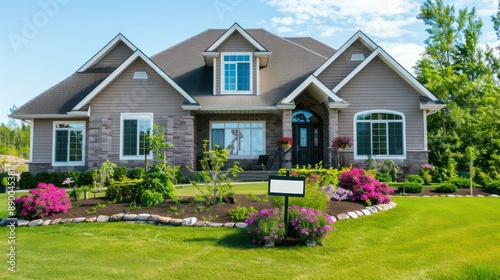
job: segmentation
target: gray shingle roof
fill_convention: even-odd
[[[260,95],[246,96],[213,96],[213,68],[206,66],[202,53],[220,37],[226,30],[222,29],[209,29],[186,40],[151,57],[152,60],[189,94],[195,98],[202,106],[218,105],[232,106],[236,105],[247,106],[264,106],[275,105],[283,98],[289,94],[330,56],[336,51],[313,38],[283,38],[262,29],[245,29],[250,35],[272,53],[270,62],[267,67],[260,69]],[[27,115],[50,114],[65,114],[71,110],[117,68],[92,68],[82,72],[77,72],[45,91],[22,106],[10,116],[20,118]]]
[[[202,52],[222,35],[227,30],[221,29],[209,29],[184,41],[151,57],[153,61],[169,75],[183,88],[190,94],[203,106],[217,105],[226,106],[236,105],[251,106],[257,106],[276,105],[279,101],[290,93],[328,58],[335,50],[311,38],[300,38],[293,42],[289,39],[285,39],[262,29],[245,29],[250,35],[272,53],[268,67],[260,69],[260,96],[244,96],[240,95],[234,96],[213,96],[213,68],[205,66]]]
[[[83,72],[77,72],[45,91],[22,106],[15,112],[11,115],[12,117],[35,114],[65,114],[73,109],[81,100],[104,80],[115,69],[105,68],[98,69],[93,69]]]

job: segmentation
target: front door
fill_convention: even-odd
[[[292,152],[292,165],[294,166],[298,165],[301,166],[310,164],[313,165],[321,161],[322,161],[322,132],[320,120],[310,112],[299,110],[293,112],[293,140],[294,146]]]

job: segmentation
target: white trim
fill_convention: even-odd
[[[385,113],[398,115],[402,117],[401,121],[403,125],[402,127],[403,151],[403,155],[370,155],[374,159],[406,159],[407,154],[406,137],[406,120],[405,115],[401,112],[390,110],[369,110],[365,111],[362,111],[355,114],[353,118],[353,134],[354,142],[353,151],[355,160],[364,160],[368,159],[368,155],[357,155],[357,146],[358,142],[356,138],[357,138],[357,123],[356,119],[358,115],[370,114],[375,113]],[[366,122],[375,123],[387,123],[391,120],[381,120],[379,121],[375,120],[371,120]],[[389,150],[389,146],[387,146],[387,153]],[[387,137],[387,141],[389,142],[389,137]],[[369,141],[372,143],[372,140]],[[387,131],[388,134],[388,128]]]
[[[375,43],[362,32],[361,31],[357,31],[351,38],[326,61],[313,73],[313,75],[318,76],[334,61],[344,52],[355,42],[359,39],[361,43],[362,43],[367,47],[373,51],[378,47]]]
[[[83,115],[63,114],[23,114],[19,115],[13,116],[8,116],[17,119],[74,119],[76,118],[81,119]]]
[[[108,53],[117,45],[121,42],[125,43],[134,53],[138,49],[133,44],[120,33],[114,38],[104,47],[97,53],[87,62],[80,68],[76,71],[78,72],[82,72],[86,70],[92,66],[100,60]]]
[[[123,155],[123,138],[124,120],[130,120],[149,119],[150,123],[150,128],[152,132],[154,120],[154,114],[152,113],[121,113],[120,116],[120,134],[119,143],[120,141],[119,150],[120,160],[144,160],[144,155],[137,155],[133,156],[127,155]],[[152,160],[152,153],[151,151],[147,158]]]
[[[257,57],[256,55],[255,71],[256,69],[256,89],[255,91],[256,95],[260,95],[260,70],[259,72],[260,66],[260,57]]]
[[[276,111],[278,110],[278,106],[282,106],[283,105],[271,106],[257,106],[259,105],[251,106],[244,106],[224,105],[220,105],[198,106],[193,106],[183,105],[182,108],[186,110],[208,111]],[[295,108],[295,106],[293,103],[293,108]]]
[[[214,51],[229,37],[236,31],[237,31],[250,43],[256,48],[260,51],[268,51],[265,48],[252,37],[242,28],[236,23],[234,23],[225,33],[214,42],[211,46],[207,48],[206,52],[210,52]]]
[[[424,138],[424,149],[427,150],[428,150],[428,137],[427,132],[428,134],[427,125],[427,110],[423,110],[423,116]]]
[[[345,103],[344,100],[339,97],[320,81],[316,76],[312,75],[311,75],[305,80],[294,90],[286,97],[279,102],[282,103],[287,104],[293,102],[293,100],[309,86],[312,84],[316,86],[325,94],[328,99],[328,97],[332,98],[335,102],[338,102]]]
[[[260,154],[256,155],[232,155],[228,154],[228,159],[258,159],[258,155],[265,155],[266,153],[267,140],[266,133],[266,121],[264,120],[248,120],[232,121],[216,120],[213,120],[209,121],[209,137],[211,145],[212,143],[212,124],[215,123],[225,123],[223,124],[230,123],[262,123],[263,125],[263,137],[262,142],[263,140],[263,152]],[[225,149],[225,146],[220,148]]]
[[[220,70],[221,76],[220,83],[221,91],[221,95],[235,94],[236,95],[253,95],[253,58],[252,53],[248,52],[226,52],[221,54],[221,58],[220,56],[221,64]],[[225,67],[224,56],[248,56],[249,58],[249,85],[249,90],[242,91],[237,89],[235,90],[225,90]],[[238,80],[236,75],[236,88],[238,85]],[[238,76],[238,71],[236,66],[236,73]],[[238,64],[238,60],[234,63]]]
[[[216,64],[217,58],[215,57],[213,57],[213,95],[216,95],[217,93],[217,62]]]
[[[34,119],[31,119],[30,130],[30,149],[29,162],[33,162],[33,158],[34,138]]]
[[[86,158],[85,156],[86,152],[86,121],[53,121],[52,145],[52,166],[85,166]],[[82,161],[74,161],[56,162],[56,124],[83,124],[82,135]],[[66,131],[80,131],[78,130],[68,130]],[[68,146],[71,144],[68,140]],[[69,146],[68,148],[68,157],[69,155]],[[58,129],[61,130],[63,129]]]
[[[137,50],[110,75],[93,90],[82,100],[72,109],[75,110],[79,110],[86,105],[98,94],[115,79],[133,63],[137,58],[141,58],[145,62],[158,74],[181,94],[185,98],[191,103],[198,103],[186,92],[171,78],[164,72],[145,55],[139,50]]]

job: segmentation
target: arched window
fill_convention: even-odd
[[[354,116],[355,156],[359,159],[366,158],[369,156],[374,156],[377,158],[406,158],[405,137],[405,119],[403,114],[395,111],[366,111],[358,113]]]

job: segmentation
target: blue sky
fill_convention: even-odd
[[[424,48],[424,41],[427,37],[423,23],[415,18],[423,1],[403,0],[386,0],[382,1],[364,0],[215,0],[153,1],[51,0],[24,1],[14,0],[0,0],[0,62],[4,66],[0,68],[0,122],[7,123],[9,109],[14,104],[20,106],[73,73],[97,52],[117,34],[121,33],[145,53],[150,56],[209,28],[228,28],[236,21],[244,28],[263,28],[282,37],[305,36],[312,37],[337,49],[360,29],[410,71]],[[482,43],[492,46],[499,45],[489,17],[497,12],[498,0],[454,1],[444,0],[448,4],[453,2],[456,9],[475,6],[484,23]]]

